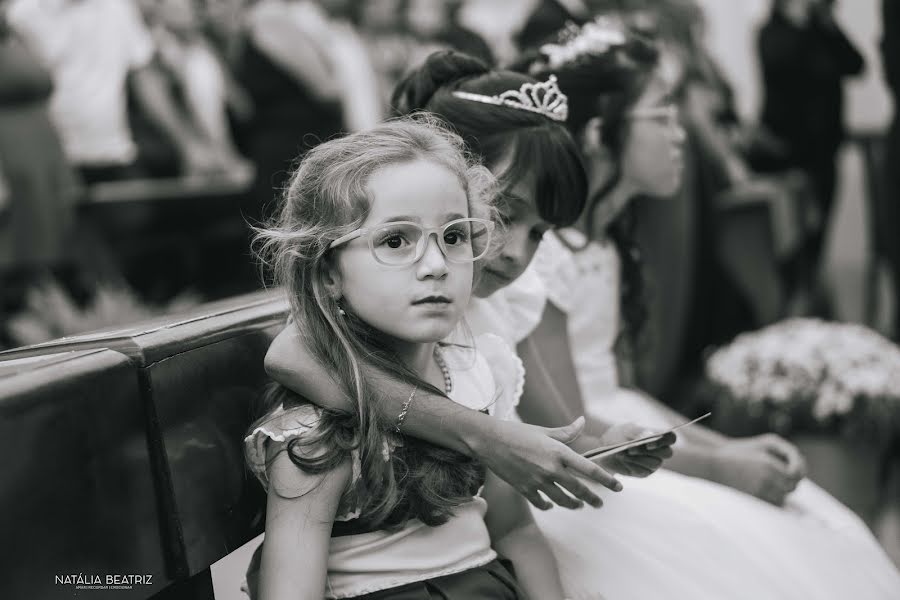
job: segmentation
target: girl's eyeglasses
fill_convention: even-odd
[[[676,104],[668,104],[661,106],[651,107],[635,109],[627,113],[628,120],[655,120],[670,125],[675,125],[679,123],[679,110]]]
[[[376,261],[383,265],[396,267],[409,266],[419,261],[424,254],[431,235],[435,234],[438,245],[446,259],[451,262],[462,263],[474,262],[484,257],[488,250],[494,223],[488,220],[473,218],[461,218],[449,222],[439,227],[427,228],[415,222],[403,221],[389,222],[377,226],[360,228],[341,237],[332,242],[329,247],[334,248],[360,237],[366,237],[371,252]]]

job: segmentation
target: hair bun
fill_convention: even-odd
[[[426,110],[431,99],[438,90],[461,79],[485,74],[490,71],[489,66],[479,59],[456,51],[445,50],[436,52],[428,56],[424,64],[409,73],[394,89],[391,99],[392,112],[396,115],[403,115],[419,110]]]

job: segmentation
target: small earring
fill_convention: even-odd
[[[339,302],[337,303],[338,311],[339,315],[344,316],[346,316],[346,312],[345,311],[342,307]]]

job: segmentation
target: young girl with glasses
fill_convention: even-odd
[[[246,438],[247,463],[268,490],[266,536],[258,571],[248,577],[253,596],[264,598],[522,598],[562,598],[555,562],[533,522],[524,499],[470,458],[403,435],[407,412],[418,392],[439,395],[469,408],[501,417],[511,415],[514,383],[504,379],[506,370],[489,365],[473,345],[444,342],[459,326],[472,291],[476,262],[491,252],[490,173],[466,159],[461,139],[426,120],[400,120],[323,144],[309,152],[289,182],[275,224],[258,232],[260,251],[289,295],[292,315],[316,360],[328,370],[329,382],[354,402],[350,413],[318,408],[276,384],[265,397],[265,413]],[[374,407],[380,402],[379,392],[363,374],[362,363],[373,364],[409,386],[402,410],[387,421]],[[510,558],[520,575],[520,583],[498,552]],[[497,346],[489,337],[476,341]]]

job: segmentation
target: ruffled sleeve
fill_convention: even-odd
[[[281,404],[259,425],[244,439],[245,449],[248,466],[267,491],[269,484],[267,454],[272,448],[273,444],[277,445],[277,449],[286,449],[291,440],[315,433],[321,417],[321,409],[311,404],[305,404],[285,409]],[[361,464],[357,453],[354,449],[351,453],[352,474],[351,482],[340,503],[336,520],[343,521],[358,517],[360,512],[354,491],[361,474]],[[317,478],[309,478],[310,489],[319,482]],[[300,496],[310,490],[301,488],[294,491]]]
[[[532,262],[531,268],[533,268],[546,290],[547,297],[552,304],[562,311],[568,313],[572,307],[573,291],[578,279],[578,268],[571,251],[559,237],[559,235],[574,236],[581,235],[577,230],[565,230],[546,234],[539,247]],[[571,241],[577,246],[584,242],[584,239]]]
[[[538,324],[543,314],[547,298],[542,282],[534,271],[529,267],[519,278],[486,298],[473,298],[466,313],[466,321],[476,336],[488,333],[499,335],[511,345],[515,345],[530,334]]]
[[[521,276],[506,287],[496,292],[502,299],[506,307],[508,324],[512,343],[517,344],[530,335],[540,322],[544,312],[548,298],[548,291],[535,268],[531,264]]]
[[[495,385],[494,401],[489,412],[493,416],[505,420],[517,419],[516,410],[524,389],[525,373],[523,363],[508,343],[497,335],[486,334],[477,337],[476,342],[478,352],[488,366]]]

